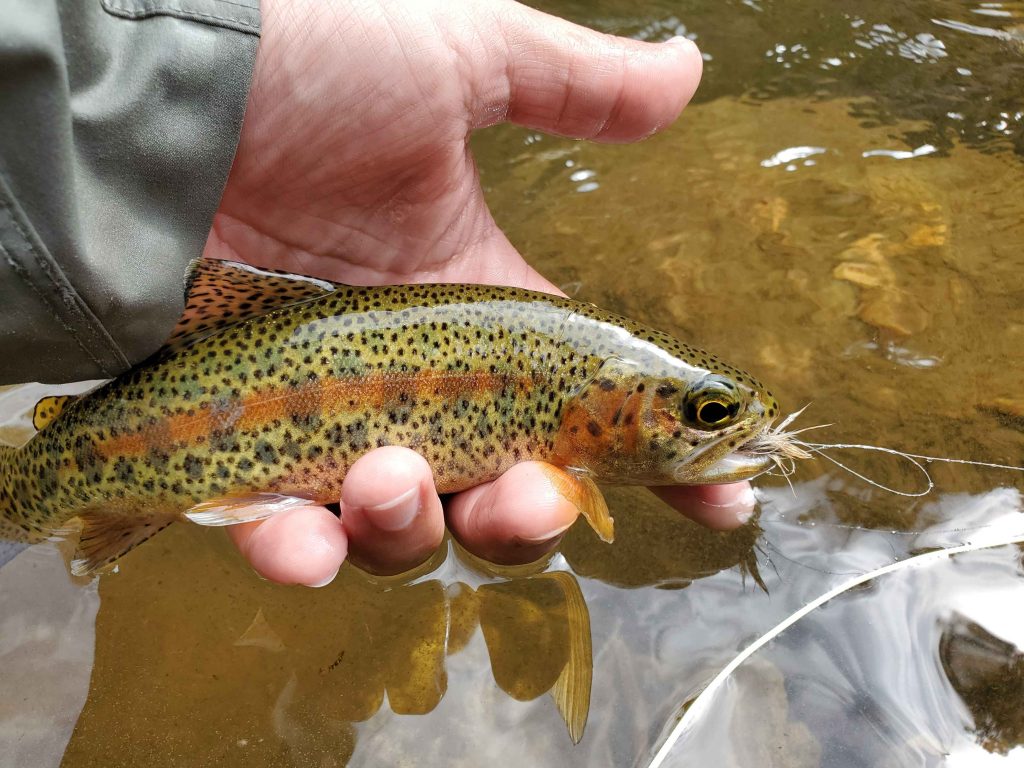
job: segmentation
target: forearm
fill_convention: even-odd
[[[246,101],[259,34],[257,0],[165,2],[0,0],[0,263],[0,384],[32,380],[53,382],[114,376],[149,354],[165,339],[182,308],[182,279],[188,262],[201,254],[233,157]]]

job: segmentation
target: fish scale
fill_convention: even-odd
[[[269,495],[325,502],[337,500],[346,471],[361,455],[378,446],[401,445],[417,451],[429,461],[439,493],[456,492],[495,478],[517,462],[538,459],[569,470],[565,484],[580,505],[601,507],[588,487],[595,481],[659,484],[730,480],[684,473],[687,457],[707,454],[704,464],[737,448],[771,421],[778,407],[757,381],[699,349],[586,303],[514,288],[468,285],[352,287],[267,272],[236,264],[200,262],[189,281],[187,310],[167,346],[148,361],[88,395],[66,402],[50,399],[36,411],[44,429],[20,451],[0,450],[0,511],[33,536],[46,535],[77,517],[84,521],[89,548],[79,560],[81,571],[108,563],[173,520],[198,507],[223,511],[202,519],[228,523],[248,519],[243,511]],[[715,429],[686,420],[683,407],[710,381],[739,415]]]

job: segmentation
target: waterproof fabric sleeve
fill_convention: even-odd
[[[259,34],[258,0],[0,0],[0,385],[28,381],[57,382],[112,377],[152,353],[168,335],[182,308],[183,277],[189,261],[201,254],[235,152],[250,83]]]

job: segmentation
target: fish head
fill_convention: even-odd
[[[683,389],[675,407],[678,426],[672,437],[677,446],[681,443],[685,446],[677,460],[670,460],[662,467],[673,484],[689,485],[726,483],[749,479],[762,473],[774,465],[770,457],[761,452],[747,452],[744,448],[769,427],[779,412],[779,406],[773,395],[749,375],[708,371]],[[674,437],[677,431],[682,433],[678,439]]]
[[[780,410],[774,397],[755,378],[726,366],[703,366],[686,362],[652,374],[635,362],[610,359],[564,407],[558,453],[566,464],[584,469],[601,481],[626,484],[669,485],[719,484],[749,479],[767,470],[774,462],[761,451],[745,452],[744,447],[768,428]]]

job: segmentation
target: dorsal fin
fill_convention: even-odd
[[[185,308],[169,339],[157,354],[163,355],[189,345],[222,329],[282,307],[312,299],[336,291],[337,285],[324,280],[262,269],[236,262],[200,258],[191,262],[185,283]]]
[[[33,427],[38,431],[42,431],[45,427],[56,419],[62,413],[68,402],[78,399],[75,396],[67,395],[61,396],[48,396],[43,398],[37,402],[34,408],[32,419]]]

